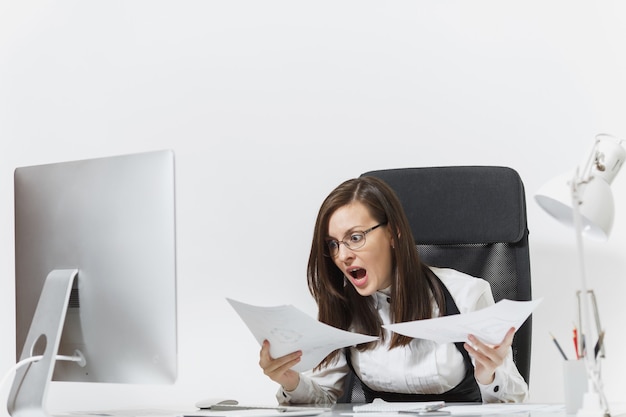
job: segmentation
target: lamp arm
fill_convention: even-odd
[[[580,278],[582,286],[581,290],[583,294],[587,294],[587,287],[586,272],[583,253],[582,224],[580,210],[581,199],[579,195],[579,186],[582,182],[577,173],[576,173],[571,182],[571,192],[573,212],[573,222],[576,238],[577,249],[579,256],[578,255],[579,264]]]
[[[571,190],[573,221],[575,231],[579,265],[579,272],[581,283],[581,292],[582,294],[580,307],[583,313],[578,317],[580,321],[579,325],[582,336],[578,338],[579,350],[583,356],[587,372],[588,382],[588,390],[585,398],[590,397],[590,403],[596,394],[600,404],[586,404],[583,400],[583,408],[578,412],[579,417],[595,415],[594,411],[605,416],[610,416],[608,404],[604,392],[601,376],[600,362],[594,354],[593,348],[590,350],[582,345],[585,336],[590,337],[591,333],[590,329],[592,319],[589,304],[589,294],[586,275],[586,269],[584,259],[584,255],[582,229],[582,223],[580,209],[581,199],[579,193],[579,185],[583,183],[578,176],[578,172],[576,172],[570,184]],[[587,346],[591,342],[588,339]],[[585,409],[586,406],[592,409]]]

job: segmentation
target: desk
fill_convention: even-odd
[[[218,411],[198,410],[192,407],[169,407],[150,408],[115,410],[105,410],[82,412],[73,412],[53,415],[60,417],[177,417],[183,416],[216,417],[262,417],[268,413],[263,410],[225,411]],[[485,413],[478,413],[466,414],[465,416],[477,417],[481,416],[498,417],[568,417],[562,404],[529,404],[480,404],[469,406],[484,409]],[[345,417],[352,414],[352,404],[336,404],[328,411],[316,416],[321,417]],[[626,404],[619,404],[612,413],[612,417],[619,417],[626,416]],[[361,412],[359,416],[368,417],[381,416],[381,413],[371,413]],[[411,417],[411,414],[400,414],[400,416]],[[290,413],[284,413],[285,417]],[[450,416],[455,417],[455,413]]]
[[[551,405],[545,404],[456,404],[452,403],[447,406],[452,412],[451,417],[460,416],[467,417],[494,416],[529,417],[566,417],[564,406],[560,404]],[[165,413],[160,415],[119,415],[115,413],[106,413],[113,417],[181,417],[181,413],[185,417],[265,417],[290,416],[289,412],[278,413],[273,410],[257,409],[253,410],[232,410],[226,411],[196,410],[179,413],[175,415]],[[353,413],[353,404],[336,404],[323,413],[313,415],[317,417],[391,417],[395,416],[402,417],[426,417],[413,414],[387,412],[383,413],[375,412],[365,412]],[[102,413],[91,415],[91,417],[102,417]],[[475,408],[469,412],[459,412],[471,408]]]

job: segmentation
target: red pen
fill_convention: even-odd
[[[579,359],[580,359],[580,355],[578,341],[578,332],[576,327],[574,327],[573,332],[573,342],[574,342],[576,358]]]

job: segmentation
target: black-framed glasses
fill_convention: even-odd
[[[379,227],[387,224],[387,222],[383,222],[374,226],[363,231],[357,231],[352,233],[340,241],[336,240],[328,240],[326,241],[328,253],[328,256],[332,257],[336,257],[339,252],[340,245],[343,244],[350,250],[356,250],[361,248],[365,245],[366,241],[366,235]]]

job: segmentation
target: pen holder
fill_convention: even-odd
[[[585,361],[581,359],[579,360],[565,360],[563,363],[564,399],[566,415],[576,414],[582,406],[584,393],[587,391],[587,376],[586,372]]]

